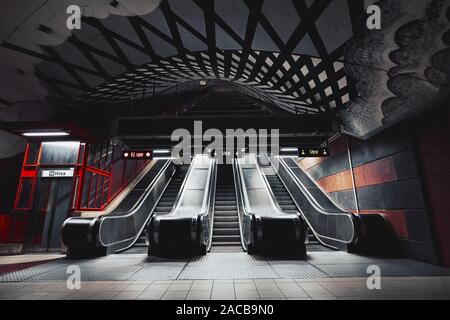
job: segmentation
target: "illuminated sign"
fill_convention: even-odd
[[[213,149],[211,150],[207,150],[208,154],[210,158],[242,158],[245,153],[246,149],[238,150],[233,149],[229,150],[219,150]]]
[[[321,147],[317,148],[309,147],[299,147],[299,157],[328,157],[330,156],[330,152],[328,147]]]
[[[73,177],[74,175],[74,168],[69,168],[71,169],[46,169],[41,171],[41,177],[48,178],[58,178]]]
[[[149,160],[153,159],[153,152],[150,150],[123,150],[122,154],[122,158],[125,160]]]

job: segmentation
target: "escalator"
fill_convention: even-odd
[[[297,207],[294,201],[278,175],[266,157],[261,155],[258,159],[258,163],[260,166],[262,172],[265,176],[274,195],[276,199],[278,204],[283,211],[289,213],[297,213],[298,211]],[[330,249],[320,244],[314,234],[308,226],[307,229],[307,244],[306,242],[308,252],[317,251],[326,251]]]
[[[67,248],[67,256],[72,258],[100,256],[112,253],[122,252],[136,245],[136,247],[142,246],[143,240],[143,232],[154,211],[159,200],[177,170],[175,165],[169,160],[156,160],[150,168],[123,198],[117,206],[109,212],[96,217],[71,217],[64,222],[62,228],[62,238],[63,242]]]
[[[154,215],[164,215],[169,213],[172,209],[175,203],[181,187],[184,180],[189,167],[188,165],[181,165],[176,168],[176,170],[169,183],[165,189],[155,208],[153,212]],[[129,249],[123,253],[139,253],[146,252],[148,248],[146,237],[146,230],[144,229],[135,244]]]
[[[262,172],[255,154],[246,154],[234,160],[234,174],[236,182],[239,218],[241,229],[242,244],[245,250],[251,254],[258,254],[268,256],[304,258],[306,252],[305,239],[305,224],[303,219],[297,211],[288,212],[284,211],[277,205],[275,197],[268,185],[267,181]],[[290,209],[294,209],[291,205]]]
[[[199,154],[194,157],[189,167],[180,168],[180,175],[166,191],[157,206],[146,228],[147,232],[148,254],[163,256],[190,256],[207,253],[211,245],[213,200],[216,181],[216,161],[208,156]]]
[[[214,201],[214,214],[212,240],[212,250],[215,251],[224,250],[229,251],[233,249],[240,251],[241,249],[241,243],[236,195],[234,184],[233,169],[231,165],[222,164],[218,166],[217,174],[215,200]],[[228,247],[225,249],[220,247]]]
[[[387,220],[380,214],[361,215],[349,213],[338,207],[297,164],[294,158],[279,158],[269,157],[269,161],[273,171],[286,189],[295,205],[307,222],[309,229],[320,243],[328,247],[344,251],[386,256],[396,256],[400,254],[400,244]],[[276,182],[276,178],[272,178],[272,182]]]
[[[187,165],[183,165],[179,167],[170,181],[158,203],[154,211],[154,214],[159,215],[164,215],[169,213],[172,209],[175,203],[176,199],[178,195],[183,182],[186,176],[189,166]]]

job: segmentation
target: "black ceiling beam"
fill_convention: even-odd
[[[258,23],[258,15],[260,12],[264,1],[259,1],[243,0],[249,9],[249,13],[247,23],[244,40],[244,45],[242,49],[241,57],[238,68],[236,73],[235,80],[240,78],[243,72],[244,67],[248,59],[248,55],[252,50],[252,45],[254,37]]]
[[[325,10],[331,1],[332,0],[323,0],[321,1],[315,1],[309,9],[307,9],[307,13],[309,17],[306,21],[302,20],[289,39],[284,47],[285,53],[292,53],[296,46],[302,41],[305,36],[314,25],[315,22],[321,15]],[[273,77],[280,68],[285,60],[283,55],[279,55],[265,76],[262,81],[266,82]],[[299,0],[305,5],[304,0]],[[294,1],[295,6],[296,1]],[[320,57],[323,59],[324,57]]]
[[[167,138],[149,137],[139,137],[135,138],[131,137],[123,137],[118,139],[120,140],[131,149],[139,150],[152,149],[170,149],[179,142],[174,142]],[[328,141],[330,136],[328,135],[319,135],[315,136],[311,135],[310,136],[288,137],[280,137],[279,142],[280,147],[312,146],[317,147],[322,145]],[[267,146],[270,151],[270,140],[269,138],[267,144],[259,143],[259,140],[257,145],[259,148]],[[202,141],[202,147],[204,148],[211,143],[207,141]],[[225,149],[226,145],[223,146]]]
[[[214,1],[204,0],[194,0],[195,3],[203,10],[204,14],[205,27],[206,31],[207,39],[208,53],[211,65],[212,70],[215,76],[219,78],[216,52],[217,54],[218,50],[216,43],[216,29],[214,17]]]
[[[91,89],[84,79],[72,68],[66,63],[66,61],[59,56],[54,49],[48,46],[41,46],[41,48],[51,56],[56,62],[57,63],[76,81],[77,81],[81,88],[82,88],[87,91]]]
[[[170,136],[174,130],[181,128],[185,128],[193,134],[194,125],[194,121],[202,121],[203,131],[212,128],[220,129],[224,134],[226,129],[236,129],[241,128],[245,130],[250,129],[268,129],[280,129],[280,135],[307,135],[315,132],[328,134],[334,132],[333,124],[331,118],[327,115],[301,115],[297,116],[291,115],[258,115],[244,116],[240,116],[202,117],[192,117],[188,116],[180,117],[129,117],[117,118],[115,126],[117,130],[114,135],[117,136]]]

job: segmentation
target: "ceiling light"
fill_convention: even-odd
[[[298,148],[281,148],[280,151],[287,152],[294,152],[298,151]]]
[[[52,131],[46,132],[42,131],[40,132],[36,131],[34,132],[28,132],[22,133],[23,136],[30,137],[45,137],[64,136],[68,136],[69,134],[69,133],[61,131]]]
[[[166,154],[172,152],[169,150],[154,150],[153,153],[156,154]]]

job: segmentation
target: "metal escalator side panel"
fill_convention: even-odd
[[[261,170],[257,163],[255,155],[251,154],[237,160],[237,165],[240,176],[240,182],[242,186],[245,210],[253,217],[253,223],[254,247],[257,252],[264,255],[292,255],[305,254],[305,230],[303,220],[296,214],[285,213],[279,209],[269,192],[268,187],[263,178]]]
[[[272,216],[275,215],[279,216],[290,215],[287,213],[283,212],[276,202],[275,198],[272,194],[264,175],[261,171],[254,154],[244,156],[242,159],[238,159],[243,175],[243,179],[244,191],[246,192],[249,206],[249,211],[257,215],[268,215]]]
[[[205,239],[207,238],[206,248],[206,252],[210,251],[212,244],[213,231],[214,223],[214,215],[215,197],[217,185],[217,179],[218,165],[216,161],[215,164],[214,169],[211,175],[209,190],[208,208],[206,217],[203,216],[204,221],[202,221],[202,230],[203,238]]]
[[[291,158],[283,159],[285,158],[270,158],[272,165],[278,168],[277,174],[290,194],[300,212],[303,216],[316,237],[322,244],[337,249],[346,249],[346,245],[356,242],[356,235],[354,217],[350,214],[339,208],[333,204],[333,208],[337,210],[328,211],[324,209],[310,191],[311,188],[315,188],[315,190],[323,192],[314,183]],[[323,195],[322,200],[325,196],[331,202],[327,195]],[[279,162],[274,165],[275,160]],[[328,204],[327,208],[332,208]]]
[[[209,186],[215,164],[215,160],[211,159],[206,155],[196,155],[192,163],[190,169],[185,179],[185,182],[180,192],[180,196],[173,209],[169,215],[192,217],[206,212],[208,205]]]
[[[293,214],[284,211],[279,204],[279,203],[272,189],[272,187],[268,180],[268,179],[265,173],[263,173],[262,167],[258,160],[256,164],[258,168],[258,170],[264,182],[266,190],[269,193],[272,200],[273,205],[276,206],[277,210],[285,214]],[[299,216],[300,216],[300,213],[299,212],[295,213]]]
[[[305,195],[309,198],[312,203],[317,209],[326,213],[336,213],[349,214],[341,208],[324,192],[322,190],[308,174],[291,158],[282,158],[281,161],[289,168],[291,172],[297,179],[305,189]]]
[[[176,203],[170,213],[160,216],[156,216],[149,227],[149,234],[151,249],[156,251],[160,254],[173,254],[177,255],[182,254],[190,255],[200,251],[205,251],[206,243],[203,231],[208,230],[203,227],[203,223],[207,223],[210,205],[211,191],[211,187],[213,183],[216,161],[210,158],[206,155],[196,155],[191,164],[177,198]]]
[[[107,214],[99,217],[91,218],[72,217],[68,219],[63,223],[61,232],[63,241],[67,248],[67,256],[96,256],[106,254],[111,251],[108,247],[109,244],[101,241],[101,234],[105,231],[101,231],[101,224],[109,220],[114,221],[110,229],[112,237],[116,237],[116,234],[123,235],[123,232],[115,233],[118,223],[114,219],[125,220],[134,214],[137,209],[137,204],[133,206],[134,209],[127,210],[120,214],[116,210],[115,214]],[[133,188],[137,186],[145,177],[152,176],[153,179],[145,191],[145,195],[138,198],[138,202],[142,204],[146,197],[153,187],[158,179],[169,166],[169,162],[161,162],[161,166],[157,165],[152,166],[150,169]],[[116,241],[113,239],[112,242]]]
[[[107,247],[109,252],[113,252],[122,251],[132,246],[136,241],[144,228],[157,204],[166,186],[175,172],[175,168],[172,162],[168,160],[162,162],[165,164],[152,181],[147,187],[144,193],[130,211],[120,215],[117,214],[104,216],[99,219],[98,236],[97,242],[100,246]]]
[[[250,213],[246,211],[245,201],[242,186],[240,171],[237,161],[234,158],[232,163],[233,169],[233,176],[236,198],[237,205],[239,226],[241,237],[241,244],[243,249],[248,252],[254,241],[252,234],[253,226],[252,228],[253,221],[253,217]]]

